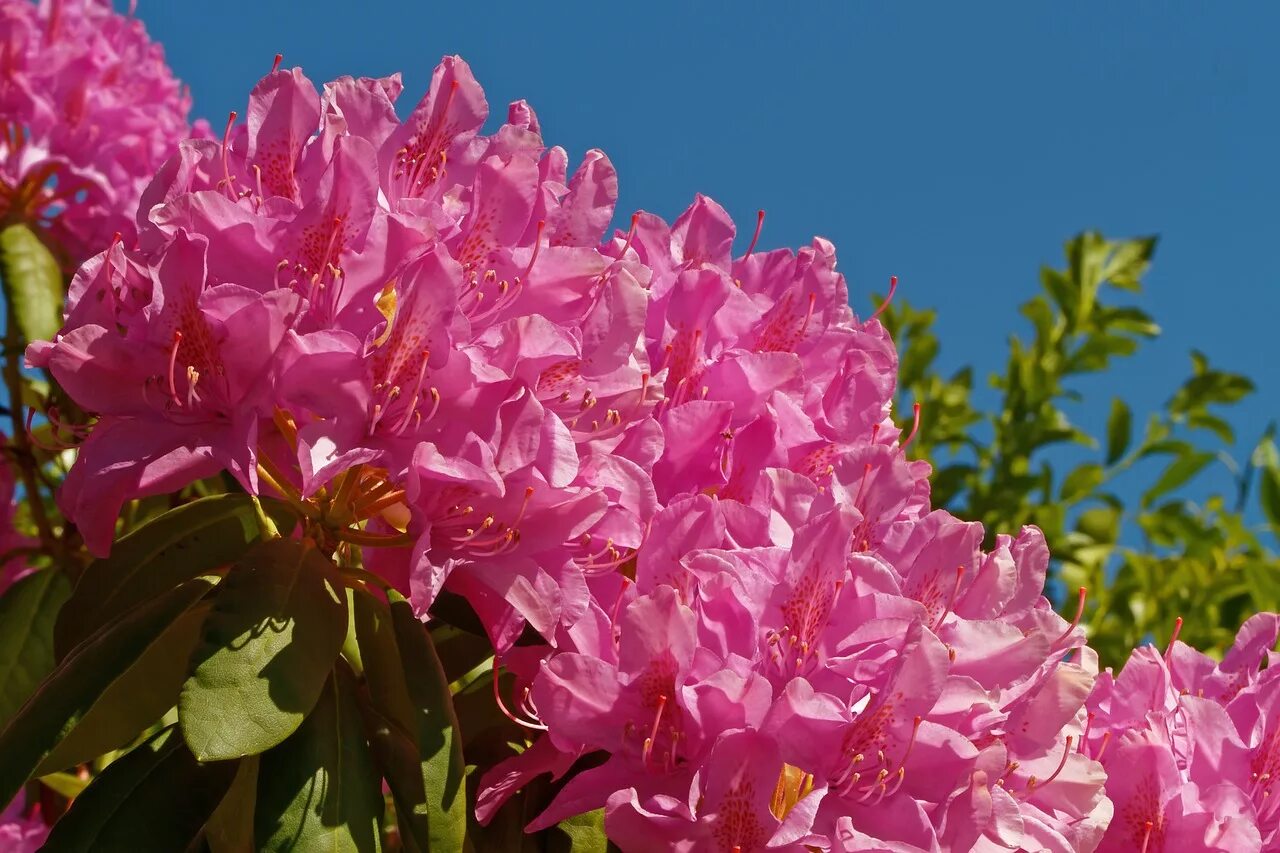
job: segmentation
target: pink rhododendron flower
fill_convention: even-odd
[[[1237,851],[1280,849],[1280,812],[1276,810],[1272,780],[1280,769],[1275,743],[1280,742],[1280,725],[1273,710],[1280,699],[1280,685],[1272,665],[1280,621],[1274,613],[1253,615],[1241,629],[1221,664],[1175,640],[1163,655],[1149,645],[1135,650],[1117,677],[1103,672],[1090,700],[1087,751],[1101,760],[1108,773],[1106,788],[1115,805],[1115,816],[1099,850],[1141,849],[1151,853],[1176,850]]]
[[[23,799],[20,795],[0,813],[0,849],[8,853],[36,853],[46,841],[50,830],[41,817],[38,805],[30,809],[23,808]]]
[[[97,421],[59,498],[96,554],[108,550],[118,509],[128,499],[168,491],[225,469],[249,492],[282,492],[323,506],[313,514],[338,527],[369,518],[371,538],[412,537],[413,547],[367,558],[426,610],[444,585],[468,598],[502,649],[528,624],[549,637],[587,608],[587,575],[610,572],[639,546],[656,503],[646,469],[660,452],[660,431],[649,416],[658,399],[642,344],[649,271],[633,258],[620,260],[598,250],[618,192],[612,167],[597,151],[570,177],[563,149],[544,147],[532,109],[518,102],[494,136],[479,135],[489,107],[464,62],[446,57],[427,94],[402,123],[393,111],[400,80],[339,79],[319,90],[297,70],[274,70],[252,91],[245,124],[230,123],[222,141],[185,141],[144,194],[139,211],[140,249],[115,245],[83,266],[70,291],[65,328],[56,342],[31,347],[30,362],[48,369]]]
[[[72,267],[107,246],[117,232],[132,245],[134,213],[141,193],[158,166],[174,153],[178,141],[190,135],[186,117],[191,99],[170,72],[159,45],[152,43],[137,18],[117,14],[108,0],[3,0],[0,4],[0,133],[0,216],[41,227],[48,242],[60,248]]]

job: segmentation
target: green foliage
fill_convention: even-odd
[[[250,849],[378,851],[384,844],[382,780],[388,781],[398,819],[394,848],[415,851],[465,849],[469,818],[462,741],[446,672],[427,629],[401,597],[369,583],[373,576],[318,548],[313,537],[280,538],[276,529],[293,530],[298,519],[282,505],[267,502],[265,522],[247,496],[224,493],[154,514],[117,543],[110,558],[87,565],[69,599],[64,574],[46,569],[22,581],[0,600],[0,610],[16,617],[0,622],[0,659],[13,702],[25,702],[0,734],[0,797],[6,801],[32,778],[74,803],[50,842],[53,850],[125,849],[162,850],[205,849],[221,853]],[[450,663],[476,670],[475,647],[464,632],[451,628]],[[64,598],[56,629],[66,648],[55,667],[53,613]],[[90,767],[95,772],[87,784],[77,775]],[[36,688],[40,668],[51,671]]]
[[[44,849],[50,853],[90,853],[96,851],[136,851],[140,853],[164,853],[186,850],[202,835],[202,829],[236,777],[237,762],[202,764],[187,749],[172,726],[161,731],[108,768],[74,802],[69,812],[56,824]]]
[[[0,801],[9,802],[76,719],[87,712],[114,681],[129,668],[165,628],[203,597],[213,584],[198,578],[181,585],[130,613],[118,622],[100,630],[78,646],[62,661],[0,733]]]
[[[257,544],[230,570],[219,589],[179,700],[179,720],[187,744],[202,761],[229,759],[261,753],[287,739],[309,714],[325,685],[345,637],[348,621],[345,597],[329,561],[310,542],[278,538]]]
[[[354,679],[340,667],[327,678],[316,704],[303,725],[278,748],[263,755],[258,776],[258,793],[255,814],[256,849],[267,851],[323,851],[370,853],[381,849],[380,827],[383,805],[378,776],[367,743],[354,693]]]
[[[115,542],[109,557],[92,562],[81,575],[55,629],[55,645],[60,658],[91,632],[176,584],[220,568],[238,559],[260,537],[254,502],[245,494],[223,494],[195,500],[160,515]],[[266,509],[277,525],[290,530],[297,518],[281,501],[263,500]]]
[[[7,225],[0,233],[0,274],[4,282],[8,307],[22,337],[22,342],[52,339],[62,326],[63,277],[57,261],[53,255],[29,226],[19,223]]]
[[[1244,520],[1255,494],[1273,533],[1280,530],[1280,458],[1269,429],[1243,464],[1234,457],[1235,433],[1221,411],[1253,392],[1254,386],[1246,377],[1213,368],[1202,353],[1192,352],[1192,375],[1172,392],[1165,410],[1148,415],[1144,431],[1136,435],[1130,404],[1113,398],[1102,441],[1075,425],[1070,413],[1084,409],[1073,381],[1108,368],[1160,332],[1153,320],[1138,307],[1112,302],[1118,292],[1138,293],[1155,247],[1155,239],[1112,241],[1088,232],[1066,243],[1067,268],[1041,270],[1041,291],[1020,307],[1032,330],[1030,338],[1011,337],[1005,370],[989,377],[999,402],[980,410],[972,400],[974,369],[968,366],[945,378],[934,367],[940,346],[932,329],[934,314],[897,301],[882,315],[902,354],[898,410],[920,401],[925,413],[910,454],[934,463],[933,499],[963,518],[982,521],[992,535],[1031,522],[1044,529],[1068,618],[1074,617],[1076,587],[1090,590],[1085,619],[1091,643],[1107,664],[1120,664],[1132,647],[1150,638],[1166,641],[1176,616],[1186,616],[1181,638],[1209,652],[1221,652],[1245,617],[1258,610],[1280,608],[1280,560],[1267,545],[1267,533],[1253,528]],[[1087,458],[1066,472],[1058,470],[1064,444]],[[1224,494],[1202,487],[1208,471],[1231,486]],[[1126,504],[1116,491],[1118,485],[1141,494],[1136,506]]]
[[[53,637],[54,622],[59,607],[69,594],[69,584],[60,572],[40,571],[31,574],[13,584],[0,598],[0,726],[4,725],[29,697],[40,682],[54,668]]]

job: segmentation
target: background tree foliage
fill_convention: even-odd
[[[1191,375],[1172,391],[1162,411],[1135,414],[1121,393],[1112,398],[1104,436],[1094,436],[1073,423],[1069,415],[1100,404],[1075,390],[1072,380],[1107,369],[1159,334],[1159,327],[1140,308],[1122,303],[1126,294],[1139,293],[1157,242],[1154,238],[1113,241],[1088,231],[1067,242],[1065,269],[1042,268],[1039,292],[1020,307],[1031,326],[1030,337],[1011,336],[1005,369],[987,378],[999,401],[990,407],[974,404],[975,369],[970,365],[944,377],[935,366],[941,345],[933,329],[936,314],[896,299],[881,316],[896,340],[901,357],[898,411],[920,402],[925,412],[910,454],[934,463],[933,501],[966,519],[984,522],[989,531],[1013,531],[1026,522],[1042,527],[1053,555],[1053,587],[1068,618],[1075,614],[1078,587],[1089,590],[1083,620],[1104,664],[1119,665],[1134,645],[1150,640],[1167,643],[1178,617],[1184,617],[1180,638],[1211,653],[1222,653],[1240,623],[1255,611],[1280,609],[1280,558],[1274,548],[1280,525],[1280,460],[1273,426],[1240,440],[1223,412],[1255,390],[1248,377],[1215,369],[1201,352],[1191,351]],[[1068,470],[1061,467],[1062,445],[1078,445],[1088,458]],[[1228,477],[1198,477],[1220,465]]]

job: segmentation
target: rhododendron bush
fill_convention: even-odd
[[[1042,529],[980,507],[993,529],[946,508],[961,489],[914,454],[944,445],[925,408],[894,405],[901,383],[917,388],[926,372],[889,334],[919,341],[927,328],[902,306],[854,310],[831,243],[767,250],[759,215],[749,236],[703,195],[670,223],[650,213],[617,216],[618,174],[595,149],[578,162],[545,141],[534,109],[520,100],[496,118],[466,62],[446,56],[419,97],[403,95],[399,76],[316,82],[279,60],[219,131],[186,124],[187,99],[138,21],[101,2],[0,0],[0,258],[6,298],[9,437],[0,478],[0,804],[0,850],[395,850],[749,851],[1280,850],[1272,775],[1280,770],[1276,616],[1252,611],[1220,661],[1175,639],[1101,659],[1089,644],[1093,613],[1082,579],[1107,598],[1110,579],[1054,563]],[[1125,261],[1068,293],[1134,279],[1132,249],[1094,246]]]

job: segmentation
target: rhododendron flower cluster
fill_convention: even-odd
[[[165,63],[161,46],[150,41],[140,20],[115,13],[109,0],[3,0],[0,4],[0,218],[41,226],[48,242],[60,248],[72,268],[107,246],[117,232],[132,244],[134,214],[141,193],[157,168],[173,154],[177,143],[191,133],[186,118],[190,100]]]
[[[481,772],[474,816],[484,824],[519,790],[543,774],[564,782],[529,831],[602,808],[609,837],[626,850],[1255,850],[1275,837],[1270,669],[1280,621],[1256,616],[1220,666],[1177,643],[1164,655],[1141,648],[1119,676],[1101,673],[1080,626],[1058,615],[1043,594],[1050,554],[1037,528],[995,536],[930,505],[929,465],[906,459],[910,439],[893,421],[897,352],[878,316],[856,316],[831,243],[757,252],[763,213],[743,254],[729,214],[702,195],[671,225],[645,212],[611,234],[618,179],[606,155],[592,150],[571,170],[565,150],[545,145],[534,110],[517,101],[493,134],[483,134],[490,107],[465,62],[445,57],[424,97],[400,118],[401,78],[341,78],[318,88],[297,69],[274,68],[252,91],[243,123],[233,113],[221,137],[185,140],[139,197],[136,241],[115,241],[81,266],[70,286],[62,333],[26,351],[93,418],[58,500],[94,555],[110,553],[123,505],[226,472],[248,493],[286,500],[302,521],[298,531],[346,569],[406,595],[421,618],[440,619],[438,603],[463,597],[492,645],[494,703],[531,733],[527,749]],[[124,204],[147,159],[79,162],[72,154],[109,121],[50,120],[33,105],[7,161],[37,177],[39,193],[60,192],[64,175],[91,176],[104,204]],[[127,45],[153,59],[136,25],[93,6],[44,10],[9,2],[10,32],[56,40],[96,21],[91,50],[40,70],[61,81],[83,62],[102,73]],[[180,105],[172,115],[134,121],[131,99],[90,99],[158,156],[186,110],[166,72],[152,70],[128,91]],[[100,209],[81,230],[66,210],[56,220],[88,243],[112,218]],[[6,93],[38,89],[17,74]]]
[[[1275,780],[1280,769],[1280,719],[1275,711],[1280,701],[1276,646],[1280,633],[1280,616],[1263,612],[1248,619],[1220,664],[1175,639],[1164,653],[1149,645],[1136,649],[1117,677],[1109,671],[1102,673],[1089,703],[1086,751],[1102,762],[1108,773],[1107,790],[1114,802],[1115,817],[1099,850],[1183,851],[1270,851],[1280,849],[1280,817]]]

